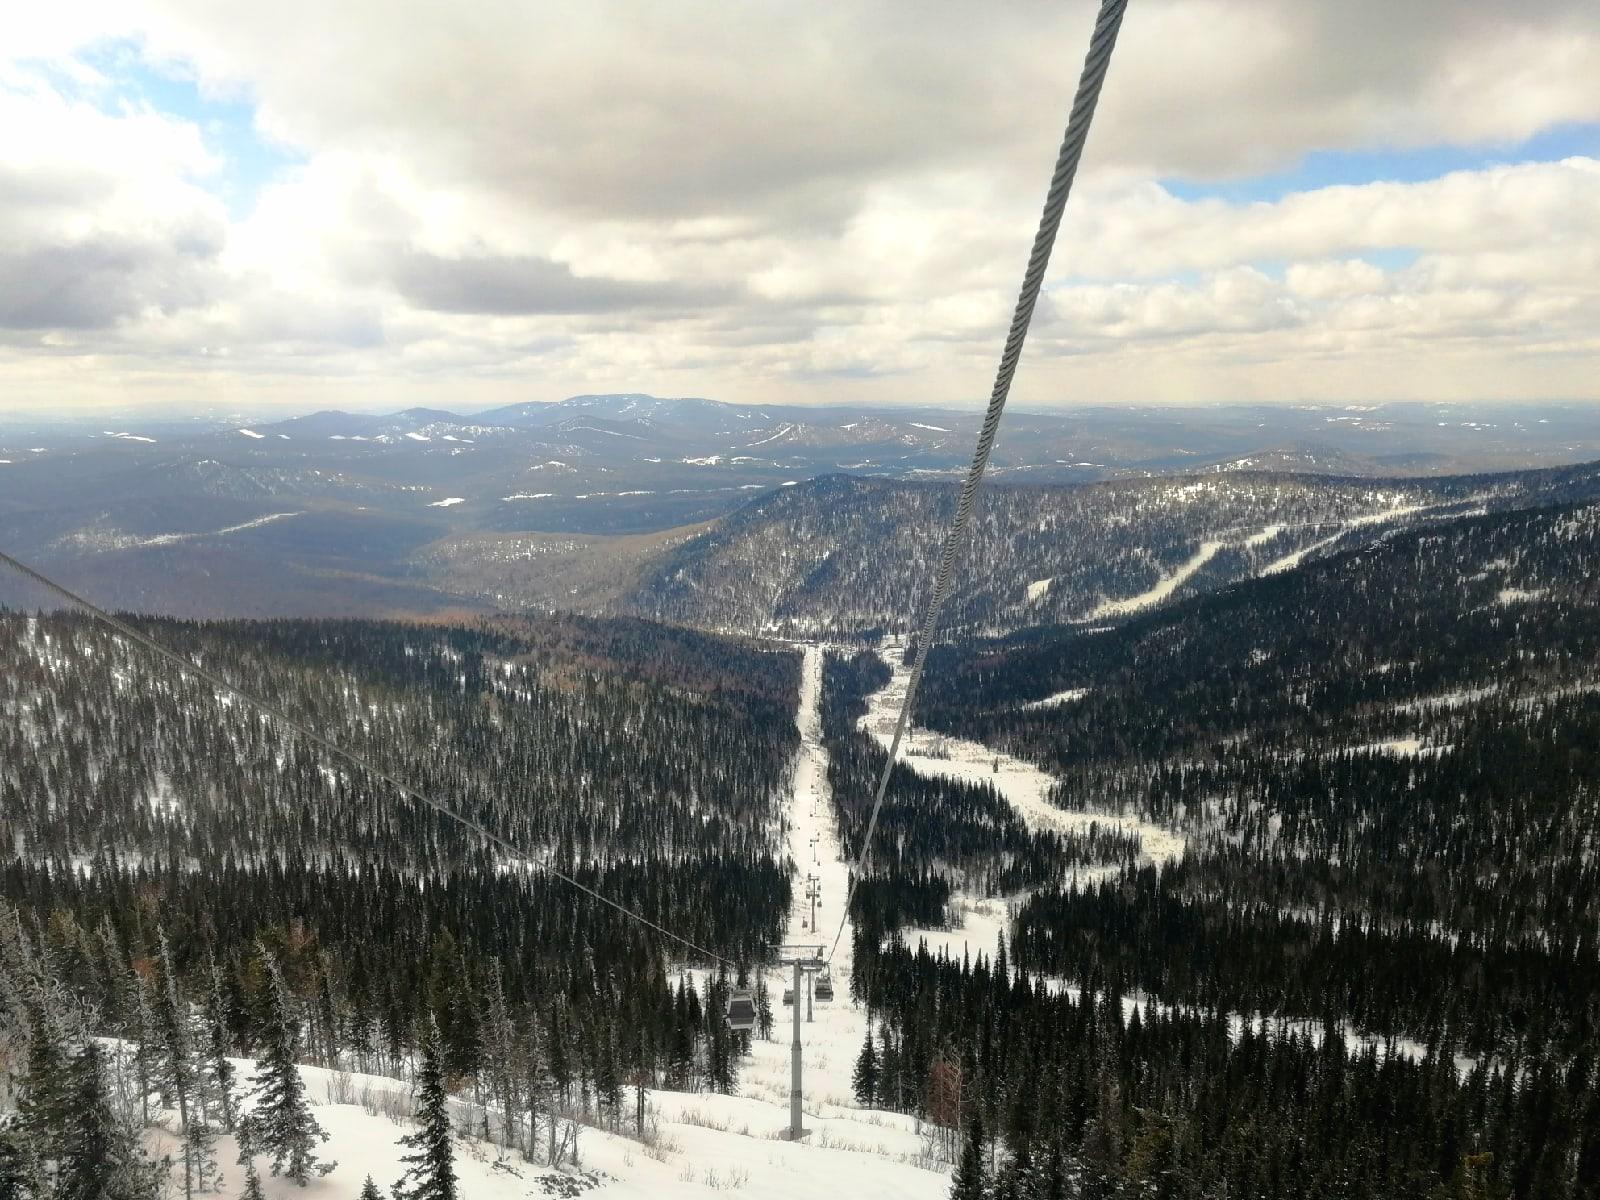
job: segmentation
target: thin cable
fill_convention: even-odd
[[[471,830],[491,845],[522,861],[532,861],[532,857],[472,818],[460,814],[443,803],[414,788],[361,755],[316,732],[278,706],[238,686],[213,671],[196,664],[132,626],[1,550],[0,561],[106,624],[145,649],[179,668],[234,696],[271,717],[338,758],[383,781],[408,798]],[[547,863],[541,867],[551,875],[635,921],[709,959],[736,968],[737,964],[659,925]]]
[[[853,895],[865,871],[875,829],[947,592],[954,565],[964,543],[972,506],[986,467],[1090,125],[1113,50],[1127,0],[1102,0],[1082,73],[1052,177],[975,452],[960,495],[955,517],[945,540],[934,587],[918,637],[916,658],[877,789],[872,809],[828,959],[831,963],[848,918]]]

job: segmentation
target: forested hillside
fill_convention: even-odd
[[[1109,623],[1144,607],[1208,591],[1240,579],[1287,570],[1303,560],[1369,542],[1399,528],[1465,513],[1594,496],[1600,489],[1600,468],[1591,465],[1550,471],[1386,481],[1242,472],[1076,485],[995,485],[983,491],[946,612],[944,628],[961,635],[995,634],[1042,623]],[[664,554],[617,605],[621,610],[708,628],[852,637],[875,630],[905,630],[918,613],[958,494],[955,485],[830,476],[779,491],[747,506]]]
[[[215,1096],[190,1058],[276,1054],[287,1037],[311,1062],[398,1074],[437,1027],[441,1068],[453,1083],[528,1116],[496,1134],[519,1143],[551,1137],[539,1157],[551,1162],[560,1114],[581,1111],[620,1123],[622,1079],[729,1090],[735,1081],[737,1041],[721,1017],[726,978],[699,992],[669,980],[661,937],[534,867],[553,865],[732,961],[750,962],[783,932],[791,890],[781,808],[793,749],[797,656],[641,622],[515,621],[465,628],[342,622],[196,624],[149,620],[145,629],[446,802],[519,848],[518,859],[485,848],[475,835],[322,754],[249,708],[162,667],[85,619],[0,614],[0,832],[13,852],[0,872],[0,976],[10,1032],[29,1053],[0,1057],[0,1090],[25,1096],[18,1142],[2,1129],[0,1153],[53,1147],[69,1098],[51,1091],[40,1054],[64,1064],[86,1033],[118,1035],[142,1047],[137,1068],[168,1106],[187,1097],[208,1114]]]
[[[1020,1038],[1024,1061],[1057,1053],[1067,1060],[1049,1095],[1007,1093],[992,1113],[1012,1154],[1035,1155],[1052,1142],[1013,1105],[1074,1104],[1062,1154],[1106,1156],[1106,1104],[1121,1112],[1121,1137],[1155,1136],[1159,1151],[1238,1188],[1238,1155],[1315,1184],[1305,1195],[1591,1195],[1600,1173],[1600,583],[1600,505],[1580,504],[1458,518],[1137,617],[1109,631],[1056,626],[934,651],[918,721],[1038,761],[1060,777],[1053,799],[1064,808],[1135,814],[1182,829],[1190,850],[1166,870],[1128,863],[1088,887],[1042,887],[1015,910],[1009,964],[1095,992],[1143,995],[1161,1007],[1112,1032],[1118,1061],[1149,1059],[1149,1071],[1108,1079],[1072,1036],[1054,1044],[1036,1025],[1105,1020],[973,968],[920,962],[892,940],[879,954],[871,998],[921,1033],[919,988],[985,989],[1019,1014],[961,1034],[979,1048]],[[1303,1040],[1238,1041],[1223,1055],[1253,1058],[1244,1099],[1218,1091],[1215,1103],[1260,1105],[1263,1138],[1286,1121],[1316,1146],[1213,1150],[1206,1107],[1171,1103],[1219,1086],[1199,1061],[1212,1022],[1266,1017],[1299,1022]],[[1339,1063],[1314,1045],[1357,1033],[1429,1047],[1426,1063]],[[1327,1106],[1342,1112],[1346,1138],[1383,1149],[1378,1164],[1313,1132]],[[878,882],[876,910],[916,901],[928,882],[911,874]],[[1010,1079],[1002,1050],[987,1069]],[[1387,1142],[1387,1128],[1405,1129],[1406,1145]]]

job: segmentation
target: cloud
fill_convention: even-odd
[[[451,258],[410,250],[400,253],[393,264],[393,280],[398,293],[415,307],[438,312],[505,315],[610,313],[642,309],[688,311],[729,303],[735,294],[731,288],[662,282],[646,282],[576,276],[567,265],[534,255]]]
[[[70,357],[122,366],[172,396],[236,383],[299,402],[308,384],[424,389],[448,378],[513,392],[659,388],[768,399],[969,399],[986,391],[1094,10],[1088,0],[982,6],[934,0],[915,9],[863,0],[826,6],[591,0],[537,5],[215,0],[138,0],[0,17],[0,375],[83,388]],[[1600,163],[1588,157],[1467,169],[1412,183],[1359,180],[1254,204],[1187,199],[1166,184],[1289,170],[1312,151],[1513,146],[1534,133],[1600,118],[1600,7],[1578,0],[1399,4],[1376,0],[1143,0],[1131,7],[1019,385],[1033,399],[1183,399],[1415,386],[1424,394],[1592,394],[1600,319]],[[296,158],[238,204],[228,143],[199,112],[162,113],[111,78],[127,58],[253,108],[260,138],[295,148]]]
[[[0,327],[16,330],[99,330],[149,310],[163,311],[203,303],[215,286],[215,260],[227,236],[220,205],[193,181],[212,165],[191,128],[145,111],[112,116],[45,90],[0,91],[0,126],[9,131],[0,146]]]

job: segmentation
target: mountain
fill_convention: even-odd
[[[1058,780],[1053,800],[1066,808],[1135,813],[1188,839],[1184,861],[1159,875],[1131,868],[1093,888],[1038,893],[1020,912],[1014,953],[1034,968],[1076,979],[1110,971],[1175,1005],[1194,1001],[1317,1021],[1339,1007],[1353,1024],[1436,1043],[1443,1037],[1480,1059],[1532,1041],[1563,1053],[1592,1035],[1592,1007],[1600,997],[1600,864],[1591,852],[1600,806],[1592,784],[1600,720],[1600,504],[1593,501],[1459,517],[1172,605],[1097,634],[1058,625],[937,649],[931,657],[918,720],[1047,766]]]
[[[960,633],[1004,631],[1055,621],[1096,628],[1152,606],[1258,575],[1276,574],[1312,557],[1462,514],[1600,494],[1600,463],[1549,471],[1377,481],[1288,474],[1227,473],[1064,486],[998,483],[985,488],[953,585],[943,628]],[[828,476],[762,497],[646,565],[634,590],[615,603],[626,611],[710,628],[835,635],[905,629],[920,617],[930,576],[958,497],[954,485]]]
[[[672,594],[699,578],[690,555],[680,582],[652,572],[654,552],[750,503],[803,507],[781,495],[829,475],[916,485],[953,483],[967,467],[979,414],[936,409],[742,405],[707,399],[618,394],[514,405],[466,415],[430,406],[377,415],[323,411],[282,420],[0,427],[0,545],[117,605],[190,616],[436,613],[478,608],[611,608],[714,625],[827,619],[836,607],[848,626],[888,621],[910,594],[872,576],[855,550],[810,585],[783,572],[816,567],[820,544],[806,539],[749,563],[726,541],[753,523],[740,516],[709,549],[771,593],[745,607],[712,588],[700,599]],[[1459,410],[1429,404],[1357,408],[1088,409],[1010,413],[994,455],[991,482],[1053,488],[1103,481],[1112,512],[1146,480],[1189,475],[1303,477],[1269,486],[1280,498],[1201,505],[1195,516],[1285,523],[1374,514],[1359,494],[1434,495],[1425,478],[1491,467],[1527,468],[1600,456],[1600,428],[1582,406]],[[1054,524],[1023,539],[1020,525],[999,536],[1016,543],[1019,588],[1054,580],[1040,595],[990,596],[963,619],[1014,623],[1080,615],[1101,598],[1128,598],[1184,563],[1211,530],[1185,527],[1166,501],[1152,501],[1165,517],[1129,509],[1140,542],[1099,575],[1101,530],[1065,514],[1075,501],[1046,500]],[[882,525],[899,555],[915,554],[938,505],[904,499],[898,516],[830,483],[818,495],[843,505],[830,532],[847,544]],[[1310,534],[1292,529],[1255,546],[1222,549],[1191,586],[1241,573],[1238,559],[1293,552]],[[1307,507],[1286,497],[1325,486],[1345,499]],[[1087,546],[1088,567],[1074,568],[1072,546]]]

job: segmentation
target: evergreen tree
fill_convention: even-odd
[[[262,1054],[251,1090],[254,1107],[240,1123],[241,1162],[259,1153],[271,1156],[273,1175],[284,1174],[303,1187],[312,1173],[325,1175],[336,1165],[318,1163],[314,1144],[329,1137],[311,1114],[297,1063],[299,1035],[296,1004],[276,963],[263,947],[259,950],[267,972]]]
[[[393,1188],[394,1200],[457,1200],[457,1181],[453,1165],[452,1133],[442,1070],[441,1053],[437,1031],[431,1025],[425,1033],[417,1082],[418,1092],[417,1129],[400,1140],[400,1144],[412,1150],[401,1159],[409,1168]]]
[[[989,1200],[989,1188],[986,1174],[984,1129],[978,1106],[974,1105],[965,1133],[960,1160],[952,1181],[950,1200]]]
[[[366,1177],[357,1200],[383,1200],[383,1196],[370,1174]]]
[[[865,1107],[874,1107],[878,1096],[879,1068],[879,1059],[874,1043],[871,1027],[869,1023],[862,1049],[856,1061],[853,1077],[854,1092],[858,1103]]]
[[[233,1090],[236,1071],[229,1059],[229,1040],[222,970],[208,954],[206,973],[207,999],[203,1016],[205,1049],[202,1065],[204,1099],[208,1109],[208,1119],[216,1121],[227,1131],[233,1132],[237,1119],[237,1108]]]
[[[240,1200],[265,1200],[253,1158],[245,1157],[245,1184]]]
[[[71,1101],[54,1195],[57,1200],[154,1200],[158,1193],[157,1174],[141,1153],[137,1131],[123,1127],[112,1112],[107,1091],[102,1050],[92,1039],[75,1054],[68,1072],[67,1088]]]
[[[158,1076],[161,1089],[179,1113],[185,1196],[192,1196],[196,1190],[210,1190],[220,1179],[215,1150],[215,1133],[206,1117],[204,1062],[197,1048],[195,1023],[180,993],[166,931],[158,929],[158,953],[163,986],[156,1015],[163,1053]]]

